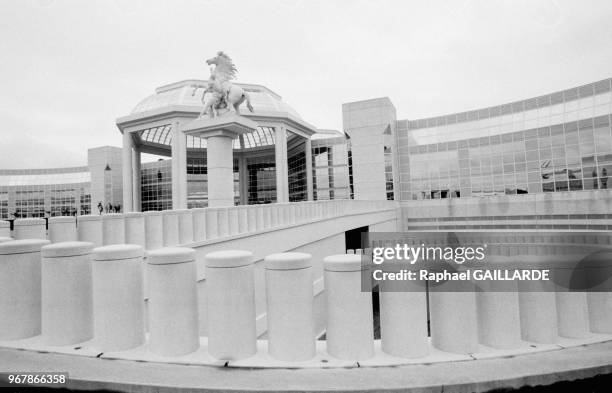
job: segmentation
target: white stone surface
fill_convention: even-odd
[[[440,350],[453,353],[466,354],[477,352],[478,348],[478,330],[476,310],[476,294],[468,289],[464,292],[455,291],[453,292],[445,292],[444,289],[447,283],[443,283],[437,290],[430,292],[430,326],[433,345]]]
[[[78,240],[84,242],[88,242],[93,243],[94,247],[98,247],[102,246],[103,242],[103,233],[102,216],[98,215],[84,215],[80,216],[77,216],[77,226]]]
[[[192,209],[193,221],[193,236],[195,242],[206,240],[206,208],[196,208]]]
[[[198,323],[198,304],[196,282],[196,273],[195,250],[181,247],[168,247],[148,252],[147,258],[149,286],[149,349],[155,353],[164,356],[175,356],[184,355],[195,351],[199,348]]]
[[[125,244],[125,225],[124,218],[123,214],[117,213],[110,213],[102,216],[103,236],[103,245],[120,244]]]
[[[145,250],[152,250],[164,247],[163,246],[163,220],[161,212],[157,211],[148,211],[143,213],[145,221]]]
[[[48,220],[48,238],[52,243],[71,241],[77,241],[78,239],[76,221],[76,217],[68,216],[60,216],[58,217],[50,217]]]
[[[268,332],[268,349],[271,356],[280,360],[289,361],[303,361],[311,359],[315,354],[315,340],[313,306],[313,272],[310,254],[292,252],[268,255],[265,259],[265,268]]]
[[[178,214],[176,210],[162,210],[163,228],[163,243],[165,247],[173,247],[179,245],[179,227]]]
[[[206,235],[207,239],[214,239],[219,237],[218,218],[217,209],[208,208],[206,211]]]
[[[134,245],[111,245],[93,249],[93,290],[94,334],[95,344],[103,351],[118,351],[125,350],[142,345],[145,340],[144,322],[143,259],[144,252],[142,246],[133,244]]]
[[[205,256],[206,270],[207,300],[208,332],[209,352],[212,357],[221,360],[236,360],[250,357],[256,353],[255,297],[253,264],[252,263],[252,253],[247,251],[230,250],[211,253]]]
[[[47,240],[32,239],[0,242],[0,340],[11,340],[30,337],[40,334],[41,330],[41,281],[40,250],[42,246],[49,244]]]
[[[19,240],[24,239],[47,239],[46,232],[46,223],[44,219],[40,218],[25,218],[21,219],[16,219],[13,224],[14,226],[14,238]]]
[[[184,245],[193,243],[194,239],[194,234],[193,232],[194,228],[192,212],[190,209],[177,209],[178,218],[179,240],[179,244]]]
[[[330,256],[324,259],[324,275],[327,303],[327,350],[330,355],[340,359],[356,361],[366,360],[374,355],[372,300],[372,292],[361,292],[361,283],[362,266],[360,256],[343,254]]]
[[[124,214],[125,232],[125,243],[138,245],[142,247],[146,247],[146,242],[145,219],[144,214],[139,212],[130,212]]]
[[[44,342],[49,345],[67,345],[79,343],[89,340],[93,337],[93,313],[91,252],[94,244],[86,242],[64,242],[43,246],[42,251],[42,333]]]

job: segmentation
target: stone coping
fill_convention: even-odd
[[[322,341],[317,342],[317,367],[307,367],[305,363],[291,369],[281,362],[264,369],[260,364],[270,358],[261,351],[268,345],[265,341],[258,341],[259,353],[251,359],[257,359],[261,367],[253,367],[249,359],[226,363],[210,359],[203,348],[193,354],[172,358],[156,358],[143,347],[119,353],[102,353],[84,343],[67,347],[43,347],[39,336],[30,339],[0,342],[0,364],[5,364],[4,371],[61,371],[70,373],[68,389],[102,389],[135,392],[174,392],[195,390],[210,392],[247,391],[325,391],[346,392],[353,391],[484,392],[495,389],[519,387],[529,385],[543,385],[612,373],[612,336],[599,335],[597,343],[587,340],[564,340],[560,344],[544,346],[538,349],[524,350],[522,354],[484,348],[480,355],[453,355],[442,352],[433,353],[427,357],[385,367],[382,363],[352,363],[335,359],[321,353]],[[375,359],[380,360],[380,348],[378,340]],[[195,360],[206,358],[210,361],[206,365]]]

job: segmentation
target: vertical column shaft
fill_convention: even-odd
[[[309,201],[314,201],[313,184],[313,180],[312,157],[312,144],[310,138],[307,138],[305,144],[305,151],[306,173],[306,177],[307,199]]]
[[[186,164],[187,160],[186,141],[186,135],[180,131],[179,123],[175,121],[172,131],[172,144],[171,148],[172,152],[172,197],[173,209],[183,209],[187,207]]]
[[[233,138],[227,135],[224,134],[207,137],[207,161],[208,183],[208,201],[209,207],[227,207],[234,206],[233,162]]]
[[[133,161],[132,157],[133,141],[131,134],[127,130],[123,130],[122,164],[123,188],[123,212],[129,212],[133,211],[133,176],[132,167]]]
[[[288,179],[287,147],[287,132],[284,126],[281,125],[275,128],[275,155],[277,203],[289,202]]]
[[[141,156],[139,147],[134,147],[133,151],[132,164],[132,171],[133,193],[133,203],[132,207],[135,212],[141,212]]]

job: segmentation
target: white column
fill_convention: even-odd
[[[144,251],[141,246],[130,244],[128,245],[116,245],[100,247],[93,250],[93,263],[92,272],[94,315],[94,334],[96,347],[103,351],[119,351],[133,348],[142,345],[145,340],[144,322],[143,281],[142,267]]]
[[[132,207],[134,212],[141,212],[141,156],[140,149],[135,146],[133,150],[132,176],[133,186],[133,203]],[[124,213],[128,211],[124,211]]]
[[[302,361],[310,359],[315,355],[314,320],[313,309],[313,279],[311,255],[304,253],[282,253],[266,256],[265,261],[265,269],[268,333],[268,347],[270,355],[275,358],[286,361]]]
[[[238,156],[239,176],[239,181],[240,205],[248,205],[248,190],[249,182],[248,171],[247,160],[243,153]]]
[[[324,279],[327,298],[327,352],[336,358],[356,361],[368,359],[374,355],[372,296],[371,292],[361,292],[362,266],[360,255],[342,255],[327,256],[324,260]]]
[[[2,242],[0,246],[0,296],[0,340],[11,340],[35,336],[41,333],[41,266],[40,251],[42,246],[49,244],[47,240],[19,240]]]
[[[183,209],[187,207],[186,164],[187,153],[186,148],[186,135],[180,130],[178,121],[173,124],[172,135],[172,144],[171,148],[172,152],[172,195],[173,209]]]
[[[289,199],[288,182],[287,146],[287,132],[285,127],[283,125],[275,127],[275,159],[277,203],[281,203],[288,202]]]
[[[149,280],[149,348],[154,352],[163,356],[177,356],[186,354],[196,351],[199,347],[198,308],[197,291],[196,255],[195,250],[189,248],[175,247],[169,247],[148,252],[147,260],[148,268],[147,276]]]
[[[231,250],[210,253],[205,256],[206,270],[207,300],[208,329],[208,348],[210,355],[219,360],[235,360],[245,358],[253,355],[257,352],[256,343],[254,270],[252,261],[253,257],[252,253],[247,251]]]
[[[91,252],[94,244],[87,242],[62,242],[42,247],[42,334],[45,345],[69,345],[87,341],[93,337],[93,309]]]
[[[310,138],[307,138],[305,142],[305,151],[306,173],[307,199],[309,201],[314,201],[313,190],[313,180],[312,157],[312,144]]]
[[[233,156],[233,135],[229,133],[220,133],[217,135],[211,136],[207,138],[207,162],[208,184],[208,207],[225,207],[234,206]]]
[[[123,212],[129,212],[133,211],[133,175],[132,168],[133,160],[132,158],[133,140],[131,135],[127,130],[123,130],[123,137],[122,160],[123,194]]]

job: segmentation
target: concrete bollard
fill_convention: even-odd
[[[47,345],[70,345],[90,340],[93,336],[93,310],[91,252],[94,244],[87,242],[63,242],[44,246],[42,250],[42,334],[44,341]]]
[[[77,227],[78,241],[84,242],[88,242],[93,243],[94,247],[98,247],[102,246],[103,242],[102,219],[101,215],[84,215],[82,216],[77,216]]]
[[[589,285],[589,291],[587,294],[587,299],[590,331],[595,333],[608,334],[612,334],[612,255],[612,251],[608,250],[604,250],[593,253],[584,259],[587,266],[586,273]]]
[[[473,353],[478,351],[478,332],[476,308],[476,296],[473,283],[463,282],[451,283],[447,282],[441,284],[430,291],[430,327],[433,346],[443,351],[454,353],[465,354]],[[448,291],[448,287],[461,286],[464,285],[469,287],[456,291]]]
[[[71,241],[77,241],[78,237],[77,233],[76,218],[71,216],[60,216],[56,217],[50,217],[48,220],[48,236],[49,240],[53,243]]]
[[[4,237],[7,238],[11,237],[10,234],[10,222],[2,220],[0,220],[0,237]]]
[[[173,247],[179,245],[179,228],[178,215],[176,210],[162,210],[163,232],[163,243],[165,247]]]
[[[31,337],[40,334],[41,330],[41,278],[40,251],[42,246],[49,244],[47,240],[35,239],[24,239],[26,240],[6,241],[0,241],[0,340],[10,340]]]
[[[47,240],[46,231],[46,223],[44,219],[40,218],[24,218],[22,219],[16,219],[14,222],[14,238],[19,240],[24,239],[40,239]]]
[[[584,268],[578,266],[579,261],[582,260],[586,252],[584,248],[572,245],[555,248],[555,270],[553,275],[557,277],[555,280],[557,287],[555,294],[557,310],[557,323],[559,336],[571,338],[585,338],[590,336],[587,295],[587,291],[570,291],[574,285],[578,284],[583,290],[586,282],[586,273]]]
[[[206,211],[206,233],[207,239],[214,239],[219,237],[218,224],[218,220],[217,209],[212,208],[208,208]]]
[[[145,218],[144,214],[140,212],[129,212],[124,214],[125,232],[125,243],[138,245],[142,247],[146,247],[146,241]]]
[[[406,358],[414,358],[426,356],[429,352],[429,345],[427,327],[427,300],[425,287],[419,288],[417,283],[406,280],[397,281],[385,280],[380,285],[380,315],[381,347],[383,351],[391,355]],[[395,273],[402,269],[411,269],[408,263],[402,263],[405,261],[390,261],[382,265],[382,271]],[[381,267],[374,267],[375,270]]]
[[[123,214],[117,213],[110,213],[102,216],[103,238],[103,245],[120,244],[125,244],[125,225],[124,218]]]
[[[193,233],[194,241],[198,242],[206,240],[206,208],[196,208],[192,209],[193,225]]]
[[[265,269],[268,333],[268,348],[271,356],[284,361],[302,361],[310,359],[315,355],[314,320],[313,309],[313,279],[311,255],[304,253],[280,253],[270,255],[265,258]]]
[[[193,243],[194,239],[193,228],[193,218],[192,213],[190,209],[181,209],[177,210],[179,231],[179,244],[184,245]]]
[[[521,333],[518,288],[517,281],[493,281],[491,282],[482,282],[483,290],[476,293],[479,340],[480,343],[494,348],[507,349],[515,348],[521,345]],[[516,259],[503,255],[488,255],[486,262],[488,263],[487,268],[511,269]]]
[[[339,255],[329,256],[324,259],[324,278],[327,300],[327,353],[337,358],[356,361],[368,359],[374,355],[372,300],[371,292],[361,292],[361,277],[363,268],[360,255]]]
[[[180,356],[196,351],[199,347],[198,306],[197,293],[197,278],[195,256],[195,250],[181,247],[169,247],[148,252],[147,258],[149,286],[149,347],[151,351],[163,356]]]
[[[239,220],[238,209],[235,207],[231,207],[227,209],[228,217],[228,235],[230,236],[234,236],[238,234],[239,232]]]
[[[210,253],[205,256],[206,270],[207,300],[208,329],[208,350],[211,356],[220,360],[236,360],[252,356],[257,352],[256,341],[254,271],[251,252],[245,251],[231,250]]]
[[[164,247],[163,246],[163,220],[162,215],[160,211],[148,211],[143,213],[145,222],[145,249],[148,251]]]
[[[521,281],[518,283],[519,293],[519,301],[521,324],[521,332],[523,340],[539,343],[551,344],[557,342],[558,338],[558,332],[556,300],[556,296],[554,290],[554,282],[534,281]],[[548,250],[546,246],[537,245],[528,247],[529,255],[521,255],[521,260],[532,268],[543,268],[550,265],[554,259],[553,254],[548,254]]]
[[[93,249],[93,265],[92,269],[93,285],[94,335],[96,347],[103,351],[118,351],[125,350],[142,345],[145,341],[144,322],[143,281],[142,272],[143,256],[144,252],[141,245],[111,245]]]

